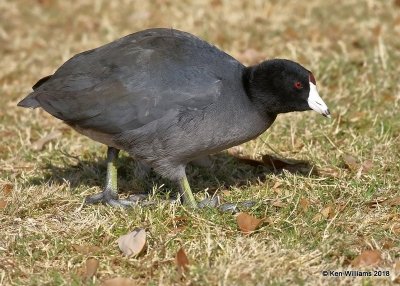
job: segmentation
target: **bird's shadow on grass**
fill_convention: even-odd
[[[283,170],[303,176],[318,175],[316,168],[308,161],[289,160],[293,163],[284,166],[284,168],[275,168],[275,166],[269,166],[259,161],[248,159],[240,159],[227,153],[220,153],[215,155],[211,156],[211,166],[207,167],[202,167],[191,164],[187,167],[187,174],[191,187],[194,192],[206,190],[210,193],[214,193],[217,189],[226,189],[248,185],[263,183],[268,180],[269,174],[283,174]],[[47,169],[43,178],[33,177],[29,180],[30,184],[37,185],[47,182],[50,184],[61,184],[67,181],[73,191],[82,186],[103,188],[106,176],[106,163],[105,159],[91,160],[80,160],[75,158],[76,162],[62,167],[47,164],[43,169]],[[167,191],[176,189],[175,185],[151,171],[148,176],[140,178],[136,175],[137,164],[131,157],[125,156],[120,156],[117,163],[118,169],[118,176],[119,192],[124,193],[148,193],[156,186]]]

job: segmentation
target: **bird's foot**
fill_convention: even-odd
[[[106,188],[104,191],[93,195],[87,196],[85,199],[85,204],[94,204],[101,203],[109,205],[115,207],[131,207],[138,204],[141,200],[144,200],[142,198],[134,197],[136,198],[125,200],[127,199],[119,199],[117,193],[113,190],[110,188]]]

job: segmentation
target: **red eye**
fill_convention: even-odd
[[[297,89],[302,89],[303,87],[302,83],[298,81],[294,83],[294,87]]]

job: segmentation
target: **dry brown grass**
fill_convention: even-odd
[[[326,285],[389,285],[396,275],[393,264],[399,261],[400,231],[399,205],[380,203],[371,208],[371,201],[400,196],[400,121],[399,112],[400,90],[400,7],[393,1],[320,0],[298,1],[226,1],[222,0],[198,1],[88,1],[10,1],[0,1],[0,180],[1,200],[7,201],[7,206],[0,210],[0,285],[79,285],[83,283],[77,273],[88,257],[96,257],[100,263],[97,276],[87,283],[98,284],[110,277],[131,277],[140,285],[285,285],[289,284]],[[105,148],[74,132],[41,110],[30,111],[17,108],[15,103],[29,92],[36,80],[51,73],[62,63],[76,53],[101,45],[129,33],[147,28],[160,26],[181,29],[202,37],[249,64],[265,58],[281,57],[299,61],[316,75],[321,95],[330,107],[334,118],[330,121],[310,112],[280,116],[274,126],[258,139],[243,145],[244,154],[257,158],[262,154],[278,152],[281,156],[307,160],[319,170],[318,175],[310,176],[287,172],[275,174],[258,170],[237,163],[225,154],[216,155],[213,170],[191,168],[189,179],[199,199],[205,195],[206,188],[223,192],[225,201],[256,199],[259,203],[248,212],[258,217],[265,217],[269,220],[255,233],[247,237],[238,232],[234,216],[213,210],[186,211],[183,207],[160,202],[157,207],[123,210],[100,206],[80,207],[85,195],[99,191],[103,184]],[[390,271],[390,277],[323,277],[320,271],[348,269],[352,260],[365,249],[378,249],[384,258],[378,268]],[[123,258],[114,240],[136,227],[145,227],[148,233],[148,247],[146,253],[138,258]],[[140,188],[133,175],[133,161],[123,157],[121,165],[121,189],[128,192]],[[352,154],[359,162],[372,161],[372,168],[367,173],[352,172],[343,167],[343,154]],[[182,280],[174,263],[175,253],[183,245],[190,261],[190,270]],[[32,150],[31,143],[55,130],[61,131],[63,136],[47,144],[42,152]],[[100,246],[100,251],[83,255],[74,248],[74,244]],[[155,189],[166,189],[162,181],[154,177]],[[184,216],[186,221],[176,225],[176,216]]]

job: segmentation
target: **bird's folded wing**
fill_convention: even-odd
[[[232,82],[233,71],[240,70],[240,63],[221,51],[205,42],[189,34],[165,29],[156,29],[150,32],[133,34],[99,48],[76,55],[59,68],[50,78],[35,90],[33,96],[47,112],[64,121],[101,132],[112,133],[138,128],[175,110],[179,112],[183,109],[201,109],[215,102],[222,94],[222,89],[229,89]]]

